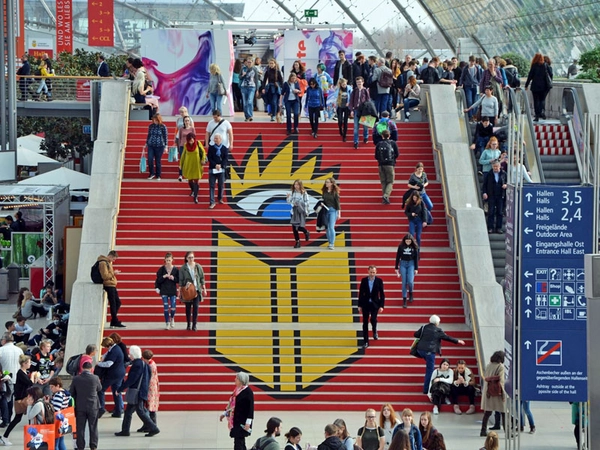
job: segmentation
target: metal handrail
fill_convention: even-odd
[[[468,138],[469,146],[473,141],[473,136],[471,128],[469,125],[468,113],[465,113],[464,110],[467,106],[466,96],[463,89],[456,89],[455,96],[459,110],[463,115],[462,119],[465,127]],[[469,151],[470,156],[471,160],[471,164],[475,173],[477,173],[478,168],[477,164],[478,162],[475,156],[475,151]],[[479,182],[475,182],[478,195],[479,203],[479,207],[483,207],[483,202],[481,192],[481,187]]]
[[[544,184],[545,180],[539,150],[537,144],[536,135],[530,107],[527,96],[525,91],[520,88],[513,89],[509,87],[505,91],[505,99],[511,102],[517,118],[524,114],[526,121],[516,120],[515,124],[520,135],[524,137],[526,143],[524,155],[524,163],[528,163],[529,168],[532,172],[537,173],[540,182]],[[522,122],[524,125],[525,129],[520,129]],[[526,149],[532,149],[529,151]]]
[[[92,81],[112,81],[113,78],[100,77],[96,76],[63,76],[59,75],[46,77],[33,75],[18,76],[16,84],[16,97],[18,101],[37,100],[45,99],[50,100],[85,102],[90,102],[90,87]],[[51,95],[43,96],[43,90],[37,95],[37,91],[41,84],[44,79],[49,90],[51,88]],[[26,94],[26,98],[21,97],[24,87]]]
[[[569,129],[572,140],[576,148],[575,154],[581,178],[582,184],[588,184],[590,180],[594,178],[594,166],[593,157],[587,137],[589,134],[589,124],[578,97],[576,89],[571,87],[564,87],[562,93],[562,103],[561,108],[569,123]]]

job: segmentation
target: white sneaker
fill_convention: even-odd
[[[334,248],[334,246],[333,245],[329,245],[328,248],[328,249],[333,250]]]
[[[436,406],[434,406],[433,409],[433,413],[434,415],[438,415],[439,413],[438,407]]]
[[[165,329],[168,330],[171,328],[170,325],[171,324],[167,322],[165,325]]]
[[[8,439],[4,437],[0,437],[0,444],[6,446],[11,446],[12,444]]]
[[[451,405],[451,402],[449,398],[446,398],[445,400],[445,404],[450,405]]]
[[[175,321],[173,317],[170,322],[170,328],[172,328],[173,330],[175,323]]]
[[[153,175],[151,175],[146,179],[151,180],[155,178],[155,176]]]

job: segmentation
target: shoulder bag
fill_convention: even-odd
[[[222,96],[227,94],[226,90],[224,86],[224,81],[221,75],[219,77],[219,82],[217,83],[218,95],[220,95]]]
[[[419,338],[415,338],[411,346],[410,351],[410,355],[415,356],[413,357],[421,358],[417,350],[417,347],[419,342],[422,337],[424,330],[424,326],[422,326],[421,329],[421,333]]]
[[[125,395],[125,400],[127,404],[136,405],[138,404],[139,400],[139,392],[141,385],[142,379],[143,381],[144,371],[146,370],[145,363],[143,363],[144,365],[142,372],[140,376],[140,379],[136,388],[129,387]]]
[[[552,78],[549,73],[548,66],[547,64],[544,64],[545,75],[546,81],[546,86],[548,90],[552,89],[553,85],[553,81]]]

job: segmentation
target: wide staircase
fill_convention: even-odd
[[[574,146],[567,125],[558,124],[535,124],[536,139],[546,183],[580,184],[581,180],[574,150]]]
[[[443,328],[451,335],[466,341],[466,347],[444,344],[444,355],[454,364],[460,358],[477,371],[472,333],[466,328],[455,255],[450,248],[440,184],[435,178],[429,125],[421,123],[398,123],[400,156],[396,169],[396,183],[391,205],[382,205],[380,186],[372,142],[353,149],[352,139],[343,144],[335,122],[320,125],[318,141],[310,136],[308,123],[301,122],[299,136],[286,136],[285,126],[274,123],[234,123],[231,179],[227,182],[225,204],[208,210],[207,175],[201,180],[199,204],[194,204],[187,183],[177,181],[177,163],[163,158],[163,180],[147,180],[139,171],[139,160],[149,122],[131,122],[129,126],[115,244],[120,256],[114,267],[121,270],[118,289],[123,304],[119,318],[129,327],[120,331],[125,343],[152,349],[159,368],[161,387],[161,410],[222,410],[233,388],[235,371],[249,371],[258,410],[362,410],[389,402],[397,408],[431,409],[422,391],[424,361],[408,355],[414,332],[434,314],[441,315]],[[418,161],[422,161],[430,178],[429,194],[434,204],[434,223],[423,232],[421,259],[415,285],[415,302],[402,309],[401,285],[393,270],[397,245],[409,228],[400,204],[409,177]],[[206,273],[208,294],[200,307],[198,332],[185,331],[184,305],[178,303],[175,330],[165,330],[162,301],[154,291],[154,277],[166,252],[173,252],[177,266],[191,249]],[[310,240],[295,250],[285,197],[294,179],[302,179],[312,199],[319,198],[325,178],[335,176],[341,188],[342,216],[338,223],[335,250],[328,250],[325,234],[315,231],[315,214],[309,217]],[[356,290],[369,265],[374,263],[385,283],[386,309],[379,316],[379,339],[364,351],[356,305]],[[204,136],[205,123],[196,123],[197,136]],[[175,124],[167,123],[170,134]]]

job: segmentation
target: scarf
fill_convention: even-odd
[[[196,150],[197,146],[197,144],[195,140],[191,147],[190,146],[189,142],[186,142],[185,146],[187,151],[192,152]]]
[[[218,145],[214,144],[214,146],[216,149],[216,155],[217,157],[221,157],[221,149],[223,145],[223,144]]]
[[[226,410],[228,422],[228,426],[230,430],[233,429],[233,423],[236,398],[242,390],[248,386],[239,386],[241,387],[236,387],[231,396],[228,403]]]

